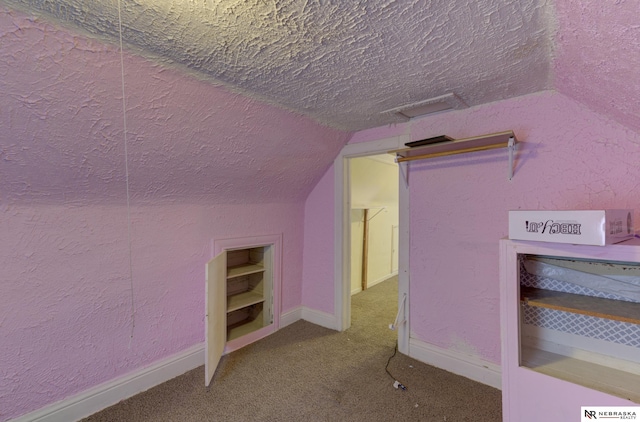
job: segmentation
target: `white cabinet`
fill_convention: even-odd
[[[590,246],[502,240],[500,248],[503,417],[505,421],[533,421],[544,420],[557,421],[580,420],[581,406],[637,406],[640,401],[640,300],[636,299],[640,292],[640,240],[634,239],[620,244],[605,246]],[[625,291],[624,295],[613,293],[616,289]]]
[[[278,290],[280,277],[279,264],[280,236],[262,236],[253,238],[233,239],[214,242],[219,252],[206,266],[205,369],[205,384],[209,385],[222,354],[244,346],[275,331],[278,319],[274,310],[278,308],[274,292]]]

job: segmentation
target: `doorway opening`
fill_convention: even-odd
[[[353,269],[352,248],[352,210],[356,209],[354,219],[364,222],[364,209],[366,209],[368,222],[371,223],[384,212],[384,205],[380,204],[373,206],[358,203],[357,195],[352,198],[352,190],[351,169],[360,165],[355,159],[367,157],[367,161],[373,161],[372,156],[387,156],[388,152],[407,142],[406,135],[372,142],[345,146],[334,162],[335,176],[335,259],[334,304],[337,330],[345,330],[351,326],[351,293],[362,289],[362,275],[354,278],[360,283],[360,288],[352,284],[352,273],[363,272],[362,259],[356,258],[358,262]],[[408,235],[409,207],[409,200],[407,180],[403,175],[407,170],[406,164],[395,164],[393,157],[389,156],[395,167],[397,192],[397,222],[389,227],[388,239],[392,246],[397,241],[395,248],[397,255],[390,254],[384,258],[373,263],[388,269],[387,275],[391,275],[390,267],[397,266],[398,288],[398,314],[395,321],[389,321],[389,326],[393,325],[398,334],[398,350],[405,354],[409,354],[409,239]],[[374,270],[368,268],[365,287],[384,280],[385,276],[372,276]],[[371,261],[371,250],[367,255]]]
[[[398,210],[398,168],[392,156],[388,154],[351,158],[349,166],[350,190],[350,241],[351,295],[356,294],[396,276],[398,272],[398,258],[397,233],[399,221]]]

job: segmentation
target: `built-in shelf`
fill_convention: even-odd
[[[265,270],[264,266],[257,264],[250,263],[228,267],[227,272],[227,279],[238,277],[255,273],[264,272]]]
[[[501,320],[502,357],[501,361],[503,417],[505,421],[531,422],[548,419],[563,421],[575,420],[579,406],[637,406],[640,402],[640,347],[637,341],[640,335],[640,303],[632,302],[612,292],[605,297],[596,297],[598,289],[582,286],[587,276],[611,277],[600,285],[610,286],[612,281],[626,282],[625,291],[630,293],[640,272],[640,239],[613,245],[598,246],[561,244],[550,242],[521,241],[504,239],[500,243]],[[552,262],[565,269],[572,269],[581,273],[568,276],[566,271],[544,272],[529,271],[528,260]],[[586,398],[582,404],[576,397]]]
[[[624,398],[640,404],[640,376],[621,370],[554,353],[534,348],[523,347],[521,353],[521,366],[546,375],[619,397]]]
[[[256,236],[234,239],[224,239],[214,242],[214,249],[221,251],[206,264],[205,271],[206,280],[205,289],[205,385],[209,385],[223,354],[236,350],[275,331],[278,319],[274,316],[274,310],[279,310],[277,292],[274,285],[279,284],[281,255],[280,254],[281,235],[269,235],[267,236]]]
[[[513,143],[517,142],[515,135],[513,131],[507,131],[480,136],[458,139],[451,141],[389,151],[390,154],[395,154],[397,162],[411,161],[470,152],[509,147],[509,139],[513,138]]]
[[[530,306],[546,308],[608,319],[637,324],[640,324],[640,303],[623,301],[555,291],[521,286],[520,295],[523,302]]]
[[[230,296],[227,297],[227,313],[232,312],[245,307],[264,302],[265,298],[262,292],[254,292],[256,291],[248,291]]]
[[[244,320],[238,323],[233,324],[227,327],[227,339],[230,341],[236,339],[245,335],[250,334],[264,327],[263,322],[261,318],[257,318],[253,320]]]

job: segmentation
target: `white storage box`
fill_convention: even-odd
[[[629,209],[614,209],[610,210],[577,210],[557,211],[535,210],[519,210],[509,211],[509,238],[513,239],[589,245],[601,245],[617,243],[634,237],[633,210]]]

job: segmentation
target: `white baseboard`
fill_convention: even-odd
[[[337,321],[335,315],[312,309],[304,306],[300,306],[284,313],[280,317],[280,328],[283,328],[301,319],[326,328],[337,330]]]
[[[379,278],[369,283],[368,284],[368,288],[372,287],[389,279],[393,277],[398,275],[398,271],[396,271],[389,274]],[[362,291],[362,287],[358,287],[355,289],[351,290],[351,295],[357,294],[358,293]]]
[[[320,326],[334,330],[339,330],[338,328],[339,324],[334,314],[330,314],[305,307],[302,307],[302,319]]]
[[[483,360],[475,356],[442,348],[414,339],[410,339],[409,344],[409,356],[425,363],[468,378],[501,390],[501,369],[500,365]]]
[[[121,401],[183,374],[204,364],[204,343],[201,343],[146,367],[91,388],[80,393],[14,419],[10,422],[64,422],[77,421],[102,410]],[[334,315],[304,307],[299,307],[280,315],[280,329],[301,319],[328,328],[337,330],[337,322]]]
[[[12,422],[65,422],[76,421],[102,410],[123,400],[183,374],[204,364],[204,344],[201,343],[167,358],[161,360],[149,366],[88,389],[78,394],[12,420]]]
[[[303,307],[299,306],[280,315],[279,324],[280,329],[292,324],[301,319],[302,319],[303,310],[302,312]]]
[[[389,279],[393,277],[398,275],[398,272],[396,271],[381,277],[375,280],[368,283],[368,288],[372,287]]]

